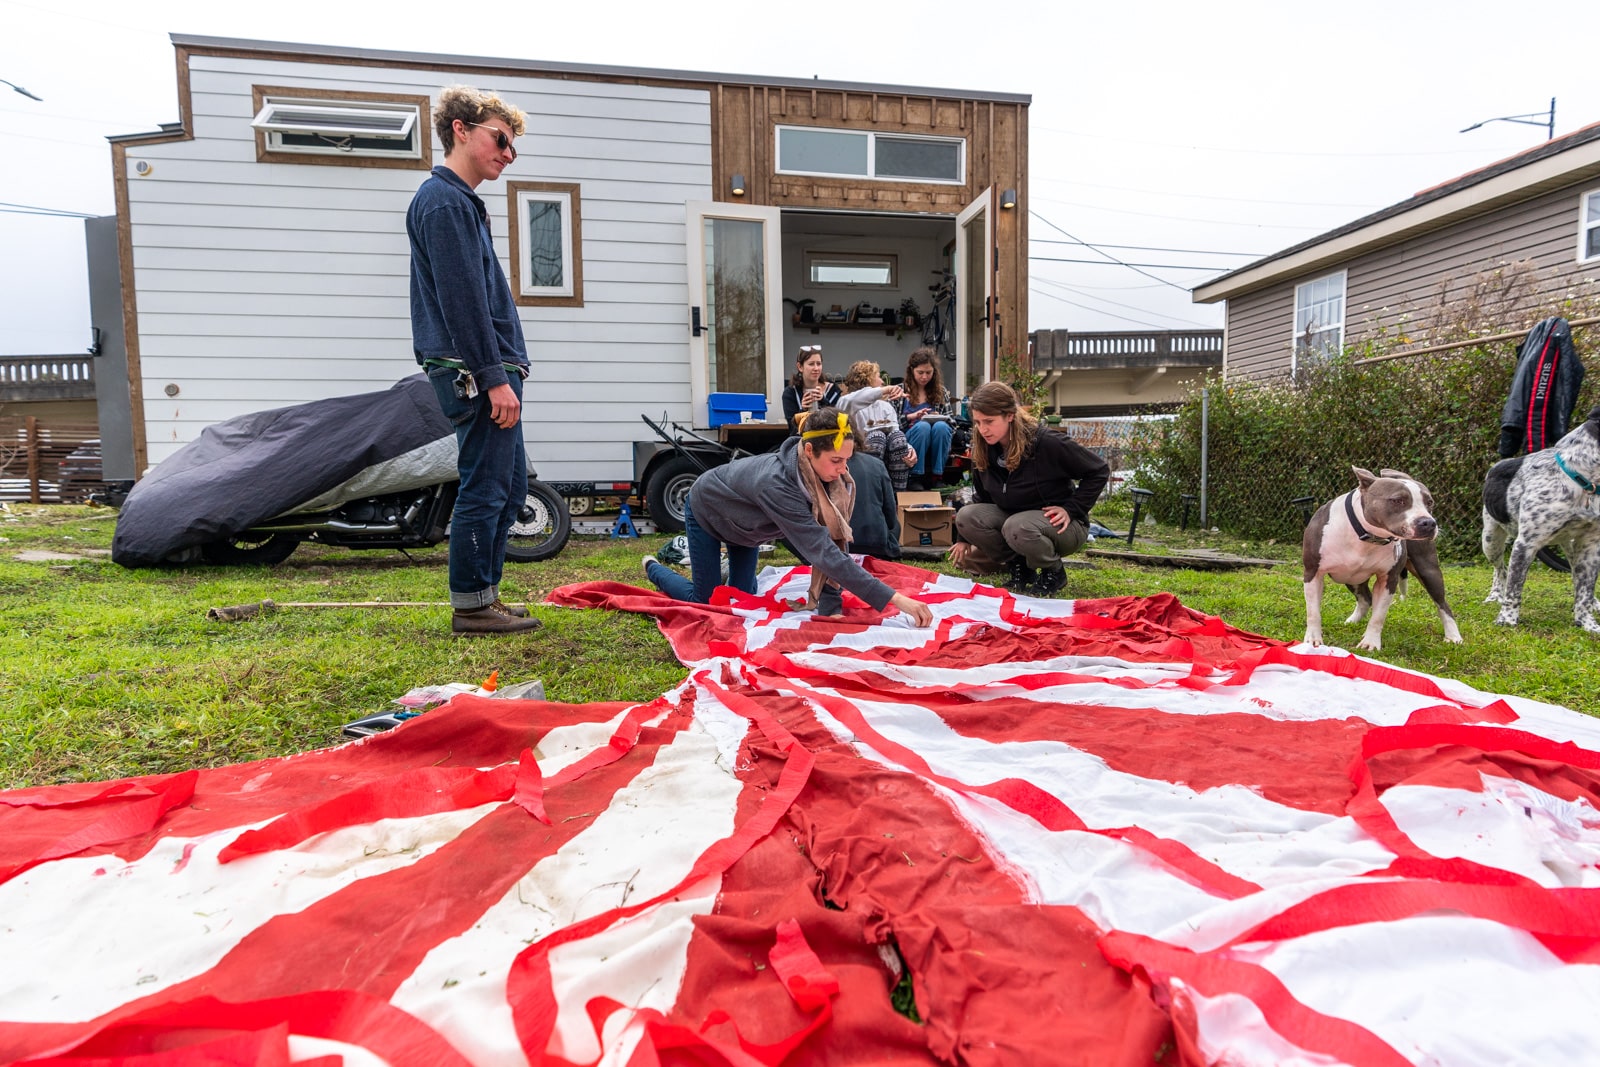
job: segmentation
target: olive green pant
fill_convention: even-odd
[[[1037,569],[1059,566],[1062,558],[1080,550],[1088,539],[1087,525],[1074,519],[1064,531],[1057,530],[1040,510],[1008,513],[994,504],[976,503],[962,507],[956,514],[955,521],[958,538],[974,547],[960,565],[972,574],[985,574],[1003,570],[1015,556],[1022,556],[1030,568]]]

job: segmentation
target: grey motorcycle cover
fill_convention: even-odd
[[[441,412],[427,376],[419,373],[377,392],[328,399],[240,416],[211,426],[137,482],[120,510],[112,546],[112,560],[129,568],[160,565],[186,549],[229,538],[266,519],[304,509],[309,502],[328,508],[339,502],[335,489],[356,479],[363,495],[431,484],[454,477],[455,443],[453,428]],[[403,472],[375,480],[369,472],[385,467]]]

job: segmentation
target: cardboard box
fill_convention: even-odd
[[[900,545],[906,547],[948,547],[954,543],[954,508],[944,504],[940,493],[930,491],[926,492],[902,492],[897,494],[897,500],[901,530]]]
[[[708,425],[713,428],[727,424],[760,423],[766,421],[767,399],[764,394],[730,393],[719,392],[708,394]]]

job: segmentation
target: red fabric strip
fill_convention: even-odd
[[[117,1063],[123,1041],[132,1041],[136,1048],[147,1047],[155,1037],[164,1042],[179,1042],[187,1030],[207,1036],[225,1030],[261,1032],[280,1026],[295,1034],[341,1041],[367,1049],[394,1067],[473,1067],[451,1044],[430,1027],[384,1000],[351,991],[319,991],[233,1004],[211,997],[157,1005],[45,1053],[59,1057],[81,1049],[91,1055],[109,1056]],[[181,1061],[160,1061],[164,1067],[172,1067],[185,1061]]]
[[[1186,998],[1170,986],[1175,977],[1209,998],[1229,994],[1244,996],[1254,1003],[1274,1030],[1299,1048],[1334,1058],[1340,1063],[1373,1067],[1410,1067],[1412,1062],[1367,1029],[1349,1021],[1319,1013],[1296,1000],[1279,979],[1263,967],[1211,954],[1198,954],[1139,935],[1117,931],[1101,940],[1101,948],[1109,962],[1129,973],[1144,972],[1153,985],[1163,989],[1176,1005]]]
[[[33,856],[0,868],[0,882],[4,882],[37,864],[126,840],[151,831],[173,809],[189,803],[193,796],[200,772],[191,770],[170,777],[155,795],[114,807],[95,821],[63,836],[39,849]]]
[[[724,871],[770,831],[803,788],[814,762],[812,757],[776,719],[750,701],[713,684],[703,673],[700,680],[731,710],[754,721],[768,739],[787,756],[777,786],[763,795],[759,808],[729,835],[710,846],[697,860],[687,875],[675,886],[648,900],[608,911],[563,927],[520,952],[508,974],[507,996],[518,1037],[532,1063],[563,1062],[547,1053],[558,1013],[547,956],[558,946],[582,939],[680,894],[688,887]]]
[[[512,800],[540,822],[550,825],[552,821],[546,812],[543,801],[544,786],[538,762],[531,749],[524,749],[520,756]]]
[[[292,847],[318,834],[388,818],[410,818],[473,807],[510,797],[517,778],[517,767],[505,765],[481,772],[463,768],[424,768],[395,776],[388,781],[370,784],[318,804],[287,813],[263,828],[246,831],[219,852],[218,862],[223,864],[248,856]]]

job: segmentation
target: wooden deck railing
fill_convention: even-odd
[[[94,357],[86,354],[74,355],[0,355],[0,402],[95,399]]]
[[[1223,354],[1223,330],[1212,330],[1121,332],[1092,332],[1061,330],[1040,330],[1030,334],[1033,350],[1034,371],[1166,367],[1221,367]]]

